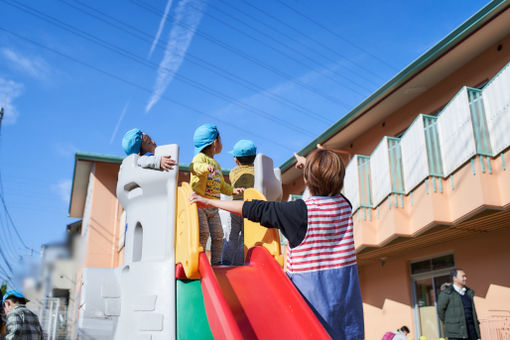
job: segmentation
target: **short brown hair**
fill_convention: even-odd
[[[319,149],[314,151],[307,157],[307,161],[304,170],[304,177],[307,183],[307,185],[312,195],[321,196],[335,196],[340,194],[340,191],[343,187],[343,183],[345,172],[345,167],[340,157],[333,151]]]

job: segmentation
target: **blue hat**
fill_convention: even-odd
[[[252,156],[256,155],[256,147],[254,143],[250,140],[239,140],[234,146],[233,150],[229,152],[235,157]]]
[[[193,139],[195,150],[195,154],[199,153],[205,148],[213,143],[217,139],[218,135],[218,130],[215,124],[204,124],[200,126],[195,130]]]
[[[27,303],[29,300],[22,295],[19,291],[15,290],[13,290],[6,292],[7,293],[3,296],[2,303],[4,304],[6,299],[11,296],[13,296],[24,299],[25,299]]]
[[[140,151],[143,134],[141,130],[134,128],[136,129],[129,130],[124,136],[122,141],[122,145],[124,152],[128,155],[134,154],[138,154]]]

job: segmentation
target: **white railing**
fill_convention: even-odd
[[[441,157],[445,176],[449,175],[463,164],[473,157],[476,153],[475,141],[468,97],[468,89],[464,86],[441,112],[437,120],[438,129],[441,148]]]
[[[509,134],[510,123],[510,64],[507,64],[493,79],[483,90],[482,94],[489,134],[489,137],[492,149],[492,156],[496,156],[509,146],[510,146],[510,132]]]
[[[344,192],[345,196],[349,199],[352,205],[352,212],[356,211],[360,207],[359,183],[358,162],[358,158],[356,154],[346,168],[344,180]]]
[[[391,137],[391,142],[399,147],[390,150],[388,146],[389,137],[384,137],[370,156],[355,155],[347,167],[344,182],[344,193],[350,199],[355,212],[360,206],[365,208],[376,207],[391,193],[408,194],[430,176],[445,177],[452,175],[454,171],[478,154],[485,157],[497,156],[510,146],[510,63],[499,72],[483,90],[463,87],[442,110],[436,117],[419,114],[400,139]]]
[[[371,174],[372,179],[373,205],[377,206],[392,192],[391,181],[390,162],[387,138],[385,136],[370,156]]]
[[[428,166],[425,135],[424,130],[423,115],[420,114],[407,130],[401,139],[401,147],[403,168],[403,172],[405,192],[407,194],[424,180],[428,175]]]

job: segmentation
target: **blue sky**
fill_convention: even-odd
[[[12,218],[27,246],[39,250],[41,244],[62,239],[67,224],[73,221],[67,214],[75,151],[122,155],[120,143],[123,133],[136,126],[150,134],[158,144],[178,143],[181,149],[180,163],[189,163],[193,155],[192,135],[195,128],[206,121],[218,124],[225,150],[217,157],[223,168],[235,166],[228,152],[238,139],[253,139],[259,151],[271,156],[278,166],[325,130],[411,62],[485,5],[487,1],[450,2],[446,1],[376,1],[232,0],[210,1],[203,0],[57,1],[0,0],[0,105],[6,110],[1,129],[0,164],[5,202]],[[13,263],[29,253],[12,233],[4,211],[0,209],[0,248]],[[7,266],[0,260],[0,279]]]

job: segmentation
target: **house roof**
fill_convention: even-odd
[[[100,162],[120,165],[125,158],[120,156],[94,153],[80,152],[75,153],[75,162],[72,185],[70,202],[68,212],[68,217],[82,218],[84,209],[90,173],[92,169],[92,165],[97,162]],[[179,164],[179,171],[184,171],[189,172],[190,170],[189,165],[183,164]],[[228,175],[231,169],[222,169],[223,175]]]
[[[510,30],[510,0],[493,0],[409,65],[371,95],[302,149],[299,154],[305,156],[316,148],[317,144],[331,143],[334,148],[343,145],[368,129],[373,124],[409,102],[459,68],[478,54],[507,35]],[[293,156],[280,166],[284,183],[296,178],[300,173],[291,166],[296,162]],[[485,25],[494,19],[497,21],[489,28]],[[460,44],[467,40],[470,41],[466,44]],[[339,136],[342,130],[344,136]]]

